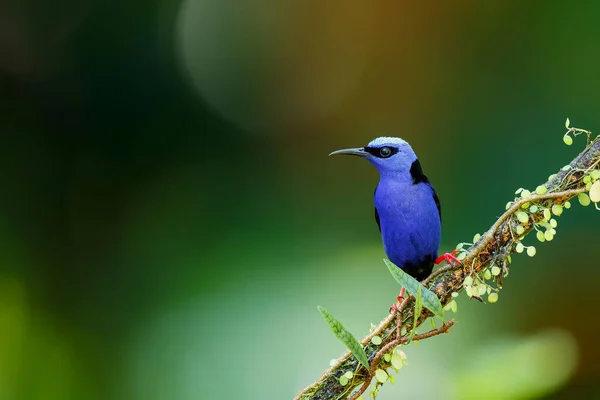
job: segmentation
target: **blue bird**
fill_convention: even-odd
[[[455,253],[447,253],[438,258],[438,253],[441,237],[441,208],[439,199],[427,176],[423,173],[419,160],[410,145],[402,139],[393,137],[378,137],[364,147],[334,151],[329,155],[353,155],[365,158],[379,170],[380,180],[374,192],[375,218],[381,234],[385,253],[394,264],[419,281],[423,280],[431,274],[434,264],[438,264],[444,260],[448,262],[452,260],[459,262],[454,256]],[[403,287],[397,300],[401,302],[404,292]]]

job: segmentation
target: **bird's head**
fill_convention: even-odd
[[[373,140],[365,147],[339,150],[333,152],[328,155],[353,155],[365,158],[373,164],[377,168],[381,175],[393,175],[402,174],[411,172],[414,163],[418,162],[417,157],[409,144],[401,138],[391,137],[380,137]]]

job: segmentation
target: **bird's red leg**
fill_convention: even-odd
[[[403,286],[400,291],[399,296],[397,298],[398,303],[401,303],[403,301],[403,297],[405,292],[405,288]]]
[[[405,292],[405,288],[403,286],[400,291],[399,296],[397,296],[397,302],[393,304],[390,308],[390,312],[397,309],[397,308],[404,299],[403,297]]]
[[[458,252],[458,250],[455,250],[450,253],[446,253],[437,258],[434,263],[435,265],[439,264],[443,261],[446,261],[447,263],[451,263],[451,260],[460,264],[460,260],[458,260],[455,256]]]

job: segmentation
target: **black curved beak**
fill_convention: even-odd
[[[361,157],[365,158],[369,154],[363,149],[365,148],[351,148],[347,149],[344,149],[335,151],[329,154],[329,156],[336,155],[352,155]]]

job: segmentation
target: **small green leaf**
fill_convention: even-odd
[[[436,294],[426,288],[415,279],[409,275],[390,261],[384,258],[384,262],[388,268],[394,279],[412,295],[416,297],[418,289],[421,288],[422,300],[422,304],[429,310],[441,319],[443,319],[444,312],[440,301]]]
[[[374,336],[371,338],[371,342],[375,345],[381,345],[382,341],[382,338],[379,336]]]
[[[415,304],[414,317],[413,326],[407,343],[411,342],[416,332],[417,328],[417,323],[421,313],[422,309],[422,300],[423,298],[421,288],[423,286],[419,286],[415,298]]]
[[[543,212],[544,220],[550,220],[551,216],[551,213],[549,209],[544,209]]]
[[[589,197],[592,202],[596,203],[600,202],[600,181],[595,181],[597,182],[594,182],[589,192]]]
[[[562,214],[563,210],[563,209],[562,205],[558,204],[554,204],[551,209],[552,213],[557,216],[559,216]]]
[[[515,213],[515,215],[519,221],[519,222],[524,223],[528,222],[529,218],[528,214],[522,211],[519,211]]]
[[[588,206],[590,203],[590,197],[585,193],[581,193],[578,195],[578,199],[581,205],[584,206]]]
[[[391,363],[393,367],[397,369],[401,369],[403,366],[403,361],[400,355],[396,354],[394,354],[391,358]]]
[[[568,117],[565,122],[565,126],[568,130],[570,126],[570,121]]]
[[[378,382],[382,383],[386,382],[388,378],[388,374],[383,370],[381,369],[377,369],[375,372],[375,377]]]
[[[546,241],[545,234],[544,232],[540,231],[539,230],[536,234],[536,237],[538,241],[542,242]]]
[[[518,242],[515,247],[516,252],[518,253],[522,253],[524,249],[524,245],[520,242]]]
[[[365,352],[362,346],[350,332],[323,307],[319,306],[317,308],[325,320],[336,337],[341,341],[342,341],[355,357],[365,368],[369,368],[368,360]]]

